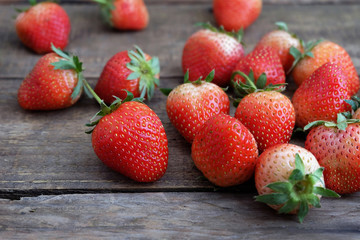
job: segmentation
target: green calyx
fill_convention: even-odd
[[[225,34],[236,39],[237,41],[243,45],[245,44],[242,41],[244,33],[244,31],[242,27],[239,31],[235,32],[236,31],[226,31],[223,26],[221,26],[218,28],[209,23],[196,23],[195,26],[198,26],[204,28],[202,29],[207,29],[211,31],[216,33],[220,33]]]
[[[31,8],[29,7],[21,9],[19,8],[15,8],[15,11],[19,13],[25,12],[29,10]],[[29,0],[29,2],[31,6],[31,7],[36,5],[37,4],[37,0]]]
[[[352,113],[353,113],[359,109],[360,107],[360,98],[357,96],[352,96],[350,100],[346,100],[344,101],[350,105],[352,109]]]
[[[160,74],[160,65],[158,57],[153,57],[147,61],[145,54],[138,46],[135,46],[135,51],[132,50],[128,51],[128,56],[130,57],[131,61],[126,65],[128,69],[133,72],[126,78],[129,80],[140,79],[139,83],[140,97],[143,98],[146,96],[151,101],[156,86],[159,86],[160,82],[156,75]]]
[[[351,119],[351,115],[352,116],[350,112],[344,112],[342,113],[338,113],[337,116],[337,121],[335,122],[321,120],[312,122],[308,124],[304,127],[304,131],[306,131],[314,127],[318,126],[323,125],[326,127],[332,127],[340,129],[338,130],[343,130],[345,131],[349,124],[355,123],[359,123],[360,121],[360,119]]]
[[[278,21],[280,22],[276,22],[275,25],[276,25],[278,30],[284,31],[288,33],[294,38],[299,39],[297,35],[294,33],[290,32],[286,23],[284,22]]]
[[[278,212],[281,213],[289,213],[294,210],[298,210],[298,218],[300,223],[302,223],[309,210],[309,206],[313,206],[317,208],[321,208],[319,195],[327,197],[339,197],[341,196],[331,190],[321,187],[315,186],[319,182],[323,184],[323,168],[319,168],[312,173],[308,174],[305,173],[305,167],[303,161],[298,153],[295,155],[295,168],[289,177],[288,181],[271,183],[266,186],[274,191],[274,193],[256,196],[254,200],[271,205],[283,205]]]
[[[54,70],[74,70],[77,74],[78,82],[71,95],[71,97],[73,100],[77,98],[81,93],[83,88],[83,79],[84,81],[82,62],[80,62],[78,57],[76,56],[71,56],[71,55],[67,53],[62,51],[60,48],[56,48],[52,43],[51,47],[54,52],[58,55],[63,58],[57,62],[50,64],[54,66]],[[90,93],[85,88],[85,92],[90,98],[92,97]]]
[[[101,13],[106,23],[110,25],[112,28],[113,24],[112,20],[112,16],[111,12],[115,9],[114,3],[114,0],[91,0],[94,2],[99,4],[101,9]]]

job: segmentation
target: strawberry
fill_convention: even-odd
[[[351,96],[356,94],[359,90],[360,86],[359,78],[351,58],[345,49],[333,42],[329,41],[311,41],[305,45],[305,49],[304,53],[300,53],[296,48],[291,48],[290,52],[295,58],[292,74],[294,80],[297,85],[300,86],[302,82],[306,79],[317,69],[324,64],[328,62],[332,62],[339,65],[343,68],[344,73],[347,77],[349,92]]]
[[[101,106],[101,110],[94,116],[102,117],[86,126],[95,127],[86,133],[92,133],[92,144],[94,151],[101,161],[110,168],[137,182],[153,182],[159,179],[165,174],[168,163],[168,143],[165,131],[161,121],[154,111],[146,105],[142,103],[140,98],[135,99],[132,93],[128,91],[126,98],[122,100],[116,97],[114,102],[109,106],[104,103],[91,88],[84,78],[84,84]]]
[[[306,139],[305,148],[312,152],[321,166],[325,168],[324,175],[326,187],[340,194],[348,194],[360,191],[360,119],[347,119],[343,114],[339,113],[337,116],[337,122],[317,121],[309,124],[303,129],[306,130],[311,129]]]
[[[348,91],[348,84],[346,76],[339,65],[328,62],[323,65],[318,69],[307,79],[300,86],[295,92],[292,99],[296,115],[296,125],[299,127],[303,127],[309,123],[318,120],[335,121],[337,117],[337,113],[344,112],[350,110],[350,106],[344,101],[350,98],[350,95]]]
[[[286,23],[282,22],[276,22],[278,29],[270,32],[263,36],[254,48],[270,47],[274,49],[278,54],[285,72],[287,72],[291,67],[294,61],[294,57],[289,52],[290,48],[293,47],[297,49],[302,53],[303,51],[303,47],[300,39],[294,34],[289,32],[288,28]]]
[[[146,54],[138,47],[136,47],[136,51],[131,50],[127,51],[123,51],[116,54],[107,62],[100,76],[95,88],[95,92],[103,99],[105,103],[110,103],[114,100],[113,96],[117,96],[122,99],[126,97],[126,95],[123,89],[130,91],[136,97],[146,97],[150,100],[153,96],[155,87],[159,85],[159,76],[160,68],[159,61],[157,57],[152,58]]]
[[[206,78],[205,80],[201,80],[201,78],[194,82],[189,82],[189,72],[185,73],[184,82],[185,83],[178,86],[170,92],[167,99],[166,108],[167,113],[170,120],[175,127],[188,142],[192,143],[195,136],[204,123],[211,117],[220,113],[229,114],[230,106],[229,99],[224,90],[211,82],[214,76],[215,71],[212,71]]]
[[[149,20],[149,16],[148,11],[145,4],[143,0],[92,0],[95,2],[100,4],[102,14],[107,23],[114,28],[121,30],[141,30],[147,27]]]
[[[297,214],[300,222],[303,222],[304,218],[307,214],[310,207],[320,207],[320,196],[335,197],[339,197],[339,195],[332,191],[324,188],[323,178],[323,170],[312,153],[301,147],[286,143],[273,146],[265,151],[259,156],[255,171],[255,184],[259,195],[256,197],[256,201],[263,202],[267,204],[274,209],[281,213]]]
[[[52,46],[54,53],[49,53],[40,58],[32,70],[23,81],[18,90],[18,101],[21,107],[28,110],[53,110],[60,109],[72,106],[80,97],[83,87],[81,79],[83,78],[83,70],[82,65],[77,56],[71,56]]]
[[[233,69],[233,73],[239,71],[244,73],[248,75],[252,69],[254,77],[257,81],[261,74],[265,73],[267,77],[267,84],[280,84],[285,83],[285,74],[279,57],[275,50],[269,47],[259,47],[244,57],[240,59],[240,60]],[[246,79],[239,75],[233,75],[231,79],[236,82],[246,82]]]
[[[230,31],[234,30],[237,31],[242,28],[244,29],[250,26],[259,16],[261,12],[262,8],[262,0],[213,0],[213,10],[215,19],[219,26],[223,26],[226,30]]]
[[[278,85],[265,87],[266,83],[266,75],[264,74],[259,78],[256,84],[253,78],[247,76],[243,73],[240,73],[243,77],[247,79],[247,84],[235,84],[235,92],[244,91],[247,95],[239,101],[235,114],[235,118],[242,122],[250,131],[256,140],[260,152],[276,144],[289,142],[295,125],[295,111],[290,99],[281,93],[285,88]]]
[[[213,83],[223,87],[229,84],[232,71],[236,64],[244,54],[244,51],[241,43],[242,31],[235,33],[226,32],[223,28],[218,29],[208,24],[201,24],[205,29],[199,31],[192,35],[186,42],[183,50],[182,61],[182,66],[184,74],[188,69],[190,73],[189,78],[190,81],[195,81],[202,76],[207,76],[214,68],[216,73]]]
[[[23,44],[37,53],[42,54],[51,52],[51,42],[58,48],[63,49],[67,46],[71,27],[69,17],[63,8],[57,4],[52,2],[48,2],[36,3],[36,0],[28,0],[32,6],[28,9],[21,12],[17,17],[15,23],[16,32]]]
[[[246,127],[238,120],[226,114],[221,113],[214,116],[204,123],[202,127],[197,134],[192,144],[192,151],[191,156],[196,166],[204,175],[209,181],[221,187],[225,187],[237,185],[242,183],[249,179],[253,174],[258,154],[258,151],[255,139]]]

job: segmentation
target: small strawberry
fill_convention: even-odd
[[[244,54],[244,51],[241,42],[243,32],[241,31],[234,33],[227,32],[222,28],[218,29],[208,24],[201,24],[205,29],[198,31],[189,38],[185,44],[182,57],[182,66],[184,74],[188,69],[190,73],[189,78],[190,81],[195,81],[201,77],[206,76],[214,69],[216,73],[213,83],[223,87],[229,84],[232,71],[236,64]]]
[[[234,30],[237,31],[242,28],[244,29],[250,26],[259,16],[262,10],[262,0],[213,0],[213,10],[215,19],[218,25],[223,26],[226,30],[230,31]]]
[[[320,207],[320,196],[335,197],[339,197],[339,195],[332,191],[324,188],[323,178],[323,170],[312,153],[301,147],[290,144],[279,144],[268,149],[259,156],[255,171],[255,183],[259,196],[256,196],[256,201],[263,202],[267,204],[274,209],[281,213],[297,214],[300,222],[303,222],[304,217],[306,216],[310,207]]]
[[[303,129],[306,130],[311,129],[306,139],[305,148],[312,152],[321,166],[325,168],[324,175],[326,187],[340,194],[348,194],[360,191],[360,119],[347,119],[343,114],[339,113],[337,116],[337,122],[317,121],[309,124]]]
[[[247,79],[247,84],[239,83],[241,84],[235,83],[235,92],[243,91],[247,95],[239,101],[235,114],[235,118],[242,122],[250,131],[256,140],[260,152],[276,144],[289,142],[295,125],[295,111],[290,99],[280,93],[280,92],[286,89],[278,85],[269,86],[265,87],[266,83],[266,74],[261,75],[256,84],[252,74],[250,76],[246,76],[243,72],[238,73]]]
[[[301,54],[303,51],[303,47],[300,39],[294,34],[289,32],[288,28],[286,23],[282,22],[275,22],[279,29],[271,31],[264,36],[262,38],[257,44],[255,48],[270,47],[274,49],[278,54],[282,64],[285,72],[287,72],[291,67],[294,61],[294,57],[289,52],[290,48],[293,47],[297,49]]]
[[[359,78],[351,58],[345,49],[333,42],[329,41],[321,41],[311,41],[305,45],[304,53],[299,52],[296,48],[291,48],[290,52],[295,58],[292,74],[294,80],[297,85],[300,86],[302,82],[306,79],[317,69],[324,64],[328,62],[332,62],[342,67],[343,72],[347,77],[349,92],[351,96],[356,94],[360,87],[360,83]]]
[[[155,87],[159,85],[159,74],[160,70],[159,59],[156,57],[151,57],[143,52],[139,47],[136,47],[136,51],[131,50],[127,51],[123,51],[116,54],[107,62],[100,76],[95,88],[95,91],[104,102],[110,104],[113,100],[113,95],[123,99],[127,96],[123,90],[124,89],[130,91],[134,96],[143,98],[146,97],[150,100],[153,96]]]
[[[252,69],[254,77],[257,81],[261,74],[265,73],[267,77],[267,84],[280,84],[285,83],[285,74],[279,57],[275,50],[269,47],[259,47],[244,57],[240,59],[240,60],[233,69],[233,74],[237,71],[244,72],[247,76]],[[239,83],[240,81],[245,83],[246,79],[239,75],[233,75],[232,80]]]
[[[303,127],[309,123],[318,120],[335,121],[337,117],[337,113],[344,112],[350,110],[350,106],[344,101],[350,98],[350,95],[348,91],[348,84],[346,75],[343,72],[341,67],[337,64],[328,62],[323,65],[312,74],[309,78],[305,80],[295,92],[292,99],[296,115],[296,125],[299,127]]]
[[[149,16],[148,11],[145,4],[143,0],[92,0],[95,2],[100,4],[102,14],[107,23],[114,28],[121,30],[141,30],[147,27],[149,20]]]
[[[18,92],[18,101],[21,107],[28,110],[53,110],[60,109],[72,106],[80,97],[83,87],[82,81],[83,77],[83,70],[82,65],[77,56],[71,56],[52,46],[54,53],[49,53],[40,58],[30,73],[29,73],[20,86]]]
[[[51,43],[63,50],[67,45],[71,27],[69,17],[63,8],[57,4],[52,2],[47,2],[37,3],[36,0],[29,0],[31,7],[28,9],[23,11],[17,16],[15,24],[16,31],[18,36],[25,46],[40,54],[52,52]]]
[[[221,113],[214,116],[204,123],[202,127],[197,134],[192,144],[192,151],[191,156],[196,166],[204,175],[211,182],[221,187],[226,187],[240,184],[248,180],[253,175],[258,153],[256,142],[254,138],[247,128],[238,120],[226,114]]]

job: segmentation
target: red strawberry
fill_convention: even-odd
[[[208,180],[217,185],[223,187],[233,186],[244,182],[250,178],[253,174],[258,154],[257,146],[254,138],[247,128],[242,123],[231,116],[221,113],[214,116],[204,123],[202,128],[199,131],[192,144],[192,158],[196,166],[204,175]]]
[[[241,44],[242,31],[235,33],[230,33],[225,31],[221,28],[217,29],[209,24],[203,24],[202,26],[209,29],[201,30],[192,35],[185,44],[182,57],[182,66],[184,74],[188,69],[190,73],[189,80],[194,81],[205,75],[206,77],[214,68],[216,73],[213,83],[222,86],[226,86],[229,84],[232,71],[236,64],[245,53]]]
[[[266,83],[266,76],[265,74],[260,77],[255,85],[254,80],[242,73],[241,73],[247,80],[247,84],[235,85],[236,88],[235,93],[241,90],[248,94],[240,100],[235,113],[235,118],[241,121],[250,131],[256,140],[260,152],[276,144],[289,142],[295,125],[295,110],[289,98],[279,92],[285,89],[278,86],[265,87]]]
[[[305,127],[305,130],[312,128],[307,136],[305,144],[305,148],[312,152],[321,166],[325,168],[324,175],[326,187],[340,194],[348,194],[360,191],[360,119],[348,119],[342,114],[338,114],[337,123],[333,122],[319,121],[311,123]]]
[[[262,0],[213,0],[213,10],[215,19],[218,24],[223,26],[226,30],[230,31],[234,30],[237,31],[242,28],[246,28],[252,24],[256,20],[260,14],[262,9]]]
[[[279,57],[277,53],[272,48],[268,47],[259,47],[244,57],[238,62],[233,70],[234,74],[237,70],[238,71],[242,72],[248,75],[252,69],[254,77],[257,81],[261,74],[265,73],[267,77],[267,84],[280,84],[285,83],[285,74]],[[247,81],[243,77],[239,75],[235,75],[233,79],[234,81],[239,83],[240,81],[245,82]]]
[[[335,121],[337,117],[337,113],[344,112],[350,110],[350,106],[344,101],[350,98],[350,95],[348,91],[348,84],[346,75],[343,73],[342,68],[338,65],[330,62],[325,64],[318,69],[307,79],[303,83],[295,92],[292,99],[296,115],[296,126],[303,127],[309,123],[318,120]]]
[[[96,121],[86,125],[89,126],[96,126],[91,130],[86,133],[92,133],[92,145],[96,154],[102,162],[112,169],[138,182],[153,182],[161,178],[166,172],[168,161],[168,143],[165,131],[161,121],[154,111],[140,101],[140,99],[133,99],[131,92],[127,92],[127,97],[123,100],[118,98],[108,107],[95,93],[91,88],[88,83],[84,80],[86,86],[101,106],[101,111],[96,114],[102,117]]]
[[[296,35],[289,32],[286,23],[282,22],[277,22],[278,29],[270,32],[263,36],[261,40],[257,44],[255,48],[270,47],[274,49],[278,54],[282,64],[285,72],[289,70],[293,64],[294,58],[289,51],[291,47],[298,49],[302,54],[303,50],[303,47],[301,43],[301,40],[296,37]]]
[[[302,222],[310,207],[320,207],[320,196],[339,197],[339,195],[332,191],[324,188],[323,179],[323,170],[312,153],[301,147],[290,144],[279,144],[268,149],[259,156],[255,171],[255,183],[259,196],[256,197],[256,201],[264,202],[276,210],[280,213],[298,214],[299,221]]]
[[[16,31],[18,36],[23,43],[25,45],[37,53],[42,54],[51,52],[51,42],[58,48],[63,49],[67,46],[71,27],[69,17],[63,8],[57,4],[52,2],[48,2],[36,3],[36,0],[30,0],[32,7],[22,12],[17,16],[15,24]]]
[[[295,65],[292,74],[294,80],[297,85],[300,86],[302,82],[306,79],[317,69],[324,64],[328,62],[332,62],[342,67],[343,72],[346,76],[348,83],[349,92],[351,96],[356,94],[359,90],[360,86],[359,78],[351,58],[344,48],[330,41],[320,41],[316,42],[311,42],[307,43],[305,47],[305,51],[303,54],[292,48],[291,54],[295,57]]]
[[[116,54],[107,62],[101,74],[95,89],[95,91],[104,102],[110,104],[114,99],[113,95],[123,99],[126,95],[123,89],[130,91],[135,97],[146,97],[150,100],[153,95],[155,87],[159,85],[159,76],[160,68],[159,61],[157,57],[152,58],[146,54],[138,47],[136,47],[136,51],[123,51]]]
[[[147,27],[149,20],[149,16],[148,11],[145,4],[143,0],[92,0],[95,2],[99,3],[101,7],[102,14],[107,23],[108,23],[113,27],[120,30],[141,30]]]
[[[210,82],[214,76],[214,72],[213,70],[205,80],[198,79],[197,81],[191,83],[188,79],[189,73],[187,72],[184,79],[184,84],[178,86],[173,90],[170,93],[167,99],[166,110],[170,120],[175,127],[188,142],[192,143],[195,136],[204,123],[211,117],[220,113],[229,114],[230,106],[229,99],[225,92],[218,86]]]
[[[74,104],[80,97],[82,90],[82,65],[77,56],[71,56],[54,47],[53,46],[54,53],[49,53],[39,59],[35,66],[22,83],[18,91],[18,101],[21,107],[30,110],[54,110],[68,107]]]

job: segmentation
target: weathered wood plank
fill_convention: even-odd
[[[42,196],[34,198],[24,198],[19,201],[0,200],[0,239],[135,239],[255,239],[259,240],[278,239],[309,239],[313,240],[334,239],[358,240],[360,235],[360,228],[359,221],[360,211],[359,194],[345,196],[341,199],[322,199],[322,208],[310,211],[303,224],[298,223],[295,216],[278,215],[272,209],[261,203],[253,202],[253,194],[215,193],[158,193],[75,195],[49,196]]]
[[[149,9],[151,18],[150,25],[146,30],[138,32],[122,32],[111,30],[102,22],[98,7],[94,5],[75,5],[63,4],[69,14],[72,24],[71,39],[67,51],[73,52],[79,55],[87,69],[85,75],[89,77],[98,77],[107,60],[118,51],[129,49],[136,43],[150,54],[159,56],[162,68],[161,75],[167,77],[181,76],[181,56],[183,47],[187,38],[198,29],[193,24],[200,22],[213,21],[213,17],[210,11],[212,4],[193,5],[186,3],[177,5],[150,5]],[[246,32],[244,40],[247,47],[245,51],[249,52],[263,35],[274,28],[273,23],[280,20],[288,23],[291,30],[306,40],[326,38],[343,46],[350,54],[358,71],[360,71],[360,52],[357,41],[360,37],[360,5],[320,5],[316,6],[300,5],[274,6],[266,5],[261,16]],[[24,48],[17,37],[11,20],[14,13],[11,6],[1,6],[0,11],[0,41],[2,45],[0,52],[0,78],[23,78],[31,69],[40,56],[35,54]]]

